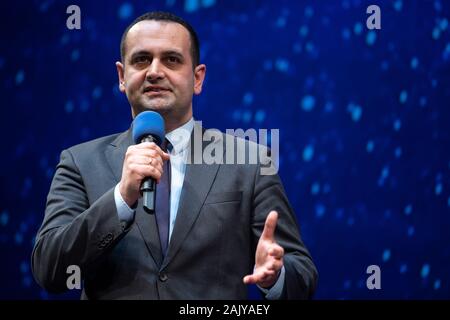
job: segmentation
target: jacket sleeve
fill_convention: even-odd
[[[266,175],[262,175],[260,170],[261,168],[259,165],[256,174],[254,192],[254,207],[252,227],[254,236],[254,242],[255,249],[264,227],[265,220],[270,211],[274,210],[278,212],[278,220],[275,232],[275,239],[278,244],[283,247],[285,254],[283,259],[285,270],[285,279],[283,293],[280,298],[283,299],[307,299],[311,298],[315,290],[318,276],[317,270],[307,249],[301,239],[299,229],[294,211],[290,205],[278,174]]]
[[[118,216],[114,199],[114,188],[110,189],[93,203],[89,203],[82,177],[76,165],[70,150],[64,150],[61,154],[61,158],[56,170],[47,199],[45,215],[42,225],[37,235],[32,254],[32,269],[35,279],[42,287],[51,292],[62,292],[68,289],[66,283],[68,277],[67,268],[72,265],[80,267],[82,279],[89,273],[108,251],[127,231],[125,223],[121,223]]]

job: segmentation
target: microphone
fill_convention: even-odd
[[[154,142],[160,147],[165,138],[165,128],[163,119],[159,113],[152,111],[145,111],[138,114],[133,121],[132,130],[133,141],[137,144],[144,142]],[[156,197],[156,183],[153,178],[147,177],[142,182],[140,189],[143,196],[143,207],[144,211],[150,214],[154,214]]]

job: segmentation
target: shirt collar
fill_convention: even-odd
[[[171,153],[177,154],[185,150],[188,146],[191,135],[194,125],[194,120],[192,116],[191,119],[183,125],[170,132],[166,134],[166,139],[170,142],[173,147],[173,152]]]

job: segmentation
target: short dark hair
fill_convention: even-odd
[[[172,22],[180,24],[185,27],[189,31],[191,43],[190,48],[194,69],[200,62],[200,44],[196,33],[193,27],[187,22],[183,19],[171,13],[168,12],[156,11],[153,12],[149,12],[142,15],[135,19],[125,30],[121,38],[120,49],[122,62],[124,62],[125,52],[125,45],[126,39],[128,32],[133,26],[139,22],[148,20]]]

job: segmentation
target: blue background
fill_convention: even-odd
[[[122,31],[138,15],[155,9],[172,11],[192,23],[200,36],[202,61],[208,66],[204,92],[194,100],[194,114],[206,127],[227,128],[280,128],[280,175],[300,221],[302,235],[321,274],[315,299],[409,299],[450,298],[450,144],[450,35],[450,3],[446,1],[363,1],[351,0],[329,1],[257,1],[169,0],[135,2],[111,1],[3,1],[0,5],[1,37],[0,47],[1,118],[0,135],[2,140],[0,222],[0,297],[4,299],[41,299],[55,298],[38,287],[30,271],[30,257],[34,237],[43,217],[47,192],[61,151],[71,145],[128,129],[131,119],[128,101],[118,90],[115,62],[120,58],[119,44]],[[366,8],[371,3],[381,7],[381,30],[371,31],[366,28]],[[381,267],[381,290],[367,290],[366,285],[366,267],[373,264]],[[81,7],[81,30],[68,30],[66,9],[72,3]],[[80,292],[72,292],[56,298],[77,298]]]

